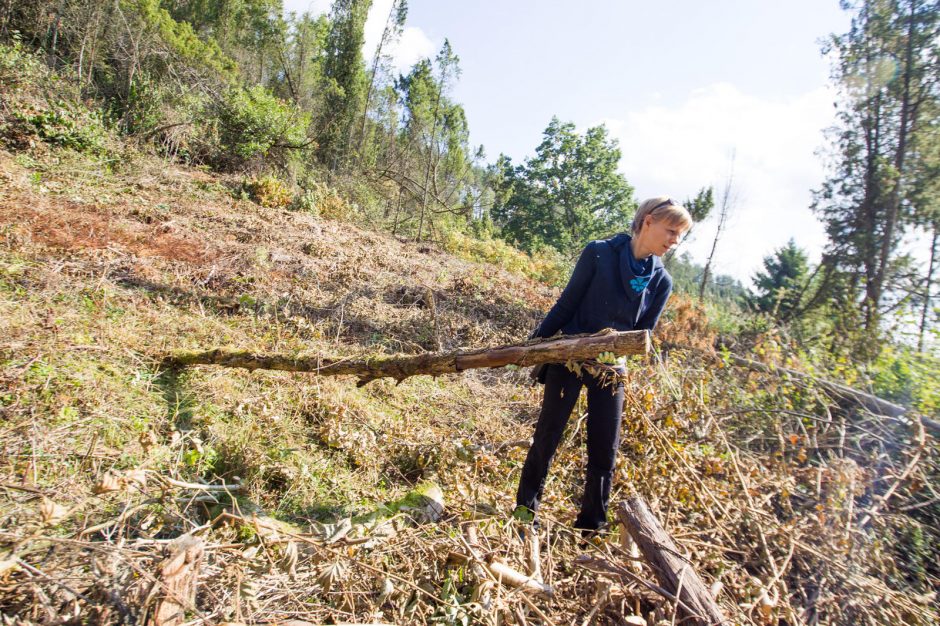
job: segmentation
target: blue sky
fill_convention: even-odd
[[[817,259],[826,237],[808,208],[812,191],[824,177],[823,160],[816,152],[826,145],[823,129],[834,123],[833,92],[828,85],[829,63],[820,53],[820,40],[848,29],[850,16],[838,8],[838,0],[681,0],[657,3],[623,0],[568,2],[410,0],[406,30],[396,51],[396,62],[403,71],[420,58],[434,55],[446,36],[460,58],[462,74],[451,95],[466,108],[473,144],[483,144],[490,162],[502,151],[518,161],[532,154],[553,114],[583,129],[603,122],[622,147],[621,169],[640,198],[663,194],[685,199],[707,184],[721,189],[733,168],[734,200],[730,222],[717,250],[717,269],[748,283],[764,257],[792,237]],[[392,0],[374,0],[367,29],[366,55],[372,55]],[[700,225],[684,249],[703,262],[716,229],[712,220]],[[286,11],[328,12],[329,0],[285,0]]]

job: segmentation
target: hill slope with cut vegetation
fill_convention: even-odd
[[[558,623],[650,612],[671,616],[671,605],[625,575],[595,573],[576,558],[583,550],[596,559],[626,564],[616,540],[583,549],[569,530],[580,494],[584,432],[581,406],[571,422],[545,495],[542,578],[556,590],[552,600],[493,585],[473,566],[453,558],[468,553],[466,526],[476,527],[477,549],[525,572],[526,550],[508,513],[540,398],[521,371],[492,371],[355,386],[355,379],[207,368],[161,370],[160,360],[170,349],[220,346],[341,356],[492,345],[522,340],[558,292],[495,266],[458,260],[429,245],[406,242],[303,212],[268,208],[237,197],[240,184],[127,149],[113,162],[40,143],[23,152],[0,152],[0,276],[3,415],[1,612],[27,623],[120,623],[155,611],[166,542],[189,532],[205,541],[196,605],[188,614],[199,623],[266,622],[294,618],[312,621],[537,621]],[[719,603],[738,621],[801,620],[929,623],[936,616],[930,591],[936,578],[935,447],[928,446],[913,422],[883,420],[840,409],[813,385],[770,374],[738,370],[702,351],[676,352],[632,366],[614,501],[635,490],[648,499],[707,582],[722,581]],[[706,349],[715,341],[701,312],[679,296],[671,303],[661,337]],[[440,488],[444,503],[442,518],[409,499],[432,484]],[[786,364],[777,342],[767,335],[754,348],[766,363]],[[237,484],[231,495],[197,485]],[[894,486],[890,502],[877,498]]]
[[[535,540],[512,514],[515,487],[541,399],[524,372],[507,369],[355,385],[356,379],[209,367],[169,368],[163,360],[171,350],[222,347],[343,359],[522,342],[554,300],[569,271],[564,252],[617,226],[632,211],[632,188],[615,169],[620,152],[601,126],[579,136],[572,125],[553,119],[536,156],[519,166],[503,159],[487,170],[473,163],[462,108],[446,96],[458,63],[448,43],[435,63],[421,62],[393,89],[370,94],[352,36],[364,25],[363,2],[337,2],[330,17],[278,21],[266,0],[232,3],[233,12],[198,16],[193,2],[10,4],[0,10],[0,90],[0,615],[9,624],[163,624],[388,623],[624,623],[626,616],[678,624],[676,604],[656,588],[657,572],[636,555],[618,524],[604,539],[584,544],[571,530],[584,478],[585,405],[580,400],[554,462]],[[936,624],[940,525],[938,450],[927,419],[937,411],[936,360],[887,344],[874,368],[845,358],[851,347],[881,348],[876,334],[860,332],[847,299],[823,299],[803,311],[814,284],[794,245],[775,263],[767,263],[767,315],[803,316],[788,327],[719,299],[671,298],[651,358],[631,360],[613,503],[640,494],[735,624]],[[903,416],[872,415],[844,398],[832,398],[817,376],[886,392],[910,408]],[[582,189],[578,167],[555,181],[545,164],[571,150],[604,163],[604,186]],[[572,229],[558,230],[544,189],[566,183]],[[580,212],[612,189],[616,212]],[[676,266],[677,284],[698,287],[694,266]],[[125,28],[102,29],[112,11],[123,15]],[[45,55],[31,53],[12,29],[19,28]],[[248,75],[275,77],[268,86],[243,83]],[[498,231],[527,248],[524,253],[493,234]],[[875,328],[879,301],[866,304]]]

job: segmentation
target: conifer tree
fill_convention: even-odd
[[[849,33],[832,38],[831,47],[838,59],[833,75],[840,88],[839,125],[834,141],[834,170],[817,194],[813,206],[825,223],[829,241],[824,253],[820,289],[813,301],[820,303],[837,291],[837,287],[848,291],[850,302],[843,302],[842,311],[859,306],[867,336],[878,332],[886,294],[893,289],[903,252],[897,247],[918,211],[911,193],[926,173],[922,156],[927,142],[937,140],[931,117],[940,96],[940,64],[938,58],[940,15],[936,2],[928,0],[863,0],[858,3]]]
[[[321,122],[321,132],[318,138],[320,160],[332,171],[338,171],[346,166],[351,142],[351,136],[363,108],[367,84],[362,52],[365,24],[372,0],[334,0],[330,15],[330,32],[327,39],[323,69],[325,96],[324,115]]]
[[[799,305],[799,301],[808,273],[808,258],[805,251],[797,246],[792,237],[786,245],[763,259],[764,270],[754,276],[756,291],[752,297],[752,302],[758,310],[779,318],[786,318]]]

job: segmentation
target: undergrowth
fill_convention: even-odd
[[[543,620],[517,593],[489,592],[477,569],[447,559],[466,552],[470,525],[480,546],[522,571],[527,551],[509,514],[541,390],[527,385],[524,372],[495,370],[356,386],[347,379],[199,367],[177,372],[159,365],[168,350],[221,347],[348,356],[496,345],[524,339],[558,292],[492,265],[470,262],[290,208],[269,208],[231,197],[236,179],[220,179],[143,156],[102,171],[94,154],[38,147],[16,156],[0,152],[0,361],[3,463],[0,515],[4,588],[0,610],[38,623],[57,623],[52,615],[77,613],[90,622],[111,623],[152,610],[134,572],[155,572],[167,541],[191,531],[212,547],[197,605],[201,619],[384,620],[419,623],[508,620],[521,611],[529,622]],[[675,297],[660,328],[662,340],[686,346],[631,365],[614,503],[636,490],[661,517],[707,582],[724,584],[719,603],[737,622],[930,623],[936,616],[928,593],[935,584],[936,453],[910,424],[847,413],[811,383],[739,369],[710,353],[716,337],[709,319],[692,299]],[[672,604],[641,593],[635,582],[611,581],[574,561],[583,550],[569,530],[580,497],[585,438],[583,398],[564,436],[541,510],[544,581],[558,588],[555,600],[537,599],[536,606],[554,622],[583,621],[591,610],[600,622],[633,613],[669,619]],[[756,328],[749,347],[762,363],[806,369],[781,336]],[[414,490],[430,482],[444,493],[444,518],[428,524]],[[48,583],[35,572],[70,578],[94,604]],[[621,560],[616,540],[590,547],[592,559]],[[876,497],[915,460],[887,506]],[[88,572],[86,550],[111,563]],[[198,491],[202,484],[230,486],[233,493]]]
[[[13,153],[0,150],[0,613],[21,623],[128,623],[152,616],[166,544],[182,535],[194,535],[208,548],[192,618],[197,622],[267,622],[295,618],[320,622],[483,623],[618,623],[625,614],[676,622],[675,606],[628,577],[590,568],[631,562],[620,530],[585,548],[570,530],[580,496],[586,435],[583,398],[572,417],[547,486],[536,545],[544,556],[543,580],[557,595],[533,600],[497,585],[480,567],[497,559],[521,571],[531,559],[524,526],[510,518],[514,491],[541,398],[523,372],[500,370],[356,386],[351,379],[212,368],[168,369],[161,364],[168,351],[222,346],[262,352],[323,354],[339,358],[499,345],[523,340],[555,298],[566,276],[565,261],[550,254],[525,255],[500,242],[444,233],[444,251],[354,227],[360,209],[324,183],[304,181],[299,195],[278,179],[216,176],[114,144],[103,122],[33,90],[3,92],[2,141]],[[665,350],[631,364],[613,503],[634,492],[644,496],[708,585],[722,584],[717,601],[735,623],[936,623],[938,450],[920,420],[875,417],[828,396],[810,379],[733,367],[728,350],[744,350],[758,362],[814,374],[812,360],[772,326],[674,296],[658,332]],[[934,367],[889,354],[880,375],[870,377],[879,391],[928,411],[937,399],[913,393]],[[6,48],[0,60],[3,81],[14,86],[18,51]],[[422,488],[440,486],[445,510],[428,512]],[[724,354],[712,351],[721,329],[740,337]],[[847,363],[837,371],[851,385],[867,376]],[[23,61],[29,80],[49,76],[43,66]],[[653,581],[655,572],[643,565],[636,575]]]

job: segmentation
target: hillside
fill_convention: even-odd
[[[411,243],[303,212],[266,208],[238,197],[239,180],[188,168],[126,148],[110,162],[39,144],[15,153],[0,150],[0,443],[0,610],[10,623],[136,623],[156,610],[167,543],[187,532],[204,540],[196,607],[188,611],[188,624],[278,623],[292,618],[317,623],[620,623],[627,614],[672,621],[673,606],[635,580],[655,580],[646,564],[633,575],[596,572],[579,555],[621,565],[629,561],[614,538],[584,547],[570,530],[582,480],[584,421],[573,416],[547,490],[540,549],[543,577],[555,597],[531,596],[487,580],[478,566],[455,558],[477,549],[524,572],[528,557],[511,514],[515,485],[538,408],[540,388],[529,387],[524,371],[486,371],[356,386],[354,379],[208,368],[162,371],[160,361],[170,349],[224,347],[348,356],[496,345],[524,339],[558,292],[495,266],[456,259],[432,245]],[[887,420],[841,408],[816,387],[788,377],[737,369],[703,352],[674,350],[631,368],[614,503],[635,490],[646,498],[709,585],[720,580],[719,603],[735,623],[937,623],[937,448],[915,421]],[[660,339],[708,349],[715,340],[701,311],[681,296],[671,302]],[[753,355],[768,363],[800,367],[771,335],[757,338]],[[414,494],[434,492],[443,493],[443,513]],[[231,493],[198,485],[236,484]]]

